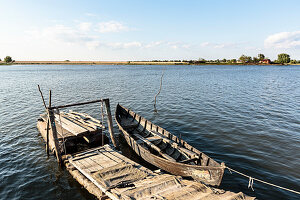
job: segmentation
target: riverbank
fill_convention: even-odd
[[[243,63],[237,63],[217,62],[195,63],[191,63],[187,61],[177,62],[171,61],[167,62],[163,61],[71,61],[65,60],[67,61],[16,61],[12,63],[6,64],[5,62],[1,61],[0,60],[0,65],[284,65],[282,64],[269,64],[249,63],[251,64]],[[286,65],[300,65],[300,64],[283,64]]]
[[[138,61],[16,61],[12,63],[9,64],[20,65],[24,65],[22,64],[31,65],[56,65],[60,64],[67,65],[188,65],[191,63],[187,62],[166,62]],[[1,62],[0,63],[1,64],[5,64],[7,63]]]

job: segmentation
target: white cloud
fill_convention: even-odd
[[[101,43],[99,42],[101,41],[93,40],[95,41],[90,41],[85,43],[89,50],[90,49],[95,49],[99,47]]]
[[[62,42],[70,44],[86,42],[92,41],[95,39],[91,36],[90,36],[79,30],[74,28],[62,25],[54,25],[56,26],[51,26],[40,30],[36,29],[31,30],[26,32],[27,33],[32,37],[36,39],[39,39],[54,42]]]
[[[129,30],[129,28],[125,26],[120,23],[113,21],[107,22],[103,22],[97,25],[97,24],[89,22],[85,22],[75,21],[74,26],[58,25],[50,26],[42,28],[32,28],[28,31],[26,31],[28,37],[27,41],[33,41],[37,44],[48,45],[48,49],[52,48],[55,49],[79,48],[87,50],[93,50],[93,52],[97,52],[105,50],[124,50],[128,49],[129,54],[131,51],[138,50],[153,51],[154,48],[156,52],[163,49],[168,50],[172,49],[178,51],[184,49],[190,48],[191,45],[181,42],[154,41],[150,42],[136,41],[127,41],[125,42],[121,40],[117,41],[104,41],[99,33],[116,32],[120,31]]]
[[[208,42],[203,42],[205,43],[201,43],[200,46],[203,47],[208,47],[212,45],[212,44]]]
[[[190,45],[181,43],[179,42],[171,42],[155,41],[148,43],[144,43],[136,41],[132,42],[123,42],[107,43],[106,46],[111,47],[115,49],[124,49],[133,48],[148,49],[160,47],[158,48],[164,48],[179,49],[186,48],[184,49],[190,48]]]
[[[111,32],[117,32],[122,31],[129,30],[129,28],[118,22],[114,21],[107,22],[102,22],[97,25],[95,33],[95,28],[93,28],[93,23],[89,22],[77,22],[77,24],[73,26],[57,25],[46,27],[41,29],[35,28],[25,32],[32,38],[35,39],[39,39],[42,41],[47,41],[59,43],[76,44],[84,44],[90,48],[94,48],[98,47],[101,42],[98,32],[102,33]],[[123,46],[123,48],[134,47],[141,47],[141,43],[139,44],[136,42],[130,42],[128,43],[124,43],[118,46]]]
[[[107,22],[103,22],[99,23],[96,29],[96,31],[97,31],[101,33],[118,32],[124,31],[128,31],[129,29],[128,27],[119,22],[115,21],[111,21]]]
[[[163,44],[163,42],[161,41],[157,41],[155,42],[151,42],[145,45],[144,47],[147,48],[151,48],[159,46]]]
[[[182,42],[167,42],[166,45],[167,46],[175,50],[178,49],[184,49],[182,48],[187,49],[191,47],[191,46],[190,44],[186,44]]]
[[[111,43],[107,43],[106,46],[111,47],[115,49],[122,49],[135,48],[139,48],[143,47],[143,44],[139,42],[133,41],[135,42],[129,42],[125,43],[121,42]]]
[[[188,44],[184,44],[183,43],[182,48],[188,49],[192,46]]]
[[[93,23],[87,22],[82,22],[78,24],[78,26],[81,31],[86,31],[84,32],[90,31],[92,24]]]
[[[126,48],[135,47],[142,47],[142,44],[139,42],[131,42],[127,43],[124,43],[124,47]]]
[[[246,50],[248,50],[256,52],[260,52],[263,50],[261,48],[250,46],[245,47]]]
[[[269,36],[265,39],[264,44],[266,48],[281,48],[285,49],[294,48],[300,47],[300,31],[296,31],[292,32],[283,32],[274,34]]]
[[[97,15],[93,13],[85,13],[86,16],[92,17],[96,17]]]
[[[235,48],[239,46],[239,43],[214,43],[208,42],[204,42],[199,45],[202,47],[208,47],[217,49],[230,48]]]

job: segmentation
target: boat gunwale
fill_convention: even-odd
[[[221,166],[209,166],[193,165],[177,162],[171,161],[167,159],[161,157],[151,153],[148,149],[144,148],[142,145],[138,144],[134,138],[125,130],[119,122],[117,118],[117,115],[115,115],[116,121],[118,126],[121,130],[124,133],[133,140],[138,147],[144,149],[142,150],[147,151],[150,153],[156,158],[162,161],[163,161],[167,162],[171,164],[175,164],[182,167],[188,167],[196,169],[201,169],[210,170],[208,169],[217,170],[223,170],[226,168],[225,165],[220,164],[216,161],[214,161],[220,165]],[[119,104],[116,106],[119,106],[125,110],[135,113],[135,116],[138,116],[143,119],[146,120],[152,124],[153,124],[152,122],[144,118],[132,111]],[[156,126],[164,130],[166,129],[164,129],[159,126],[154,124]],[[213,159],[206,155],[204,155],[211,159]],[[186,141],[182,140],[183,141],[186,143],[187,143]],[[117,108],[116,111],[117,113]]]

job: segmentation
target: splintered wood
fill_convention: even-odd
[[[168,174],[155,173],[144,167],[132,161],[111,148],[108,144],[104,146],[92,149],[79,153],[67,156],[66,163],[67,168],[76,180],[78,180],[90,193],[95,194],[98,198],[102,198],[100,194],[104,195],[108,198],[113,199],[134,200],[135,199],[160,199],[193,200],[199,199],[212,200],[214,199],[219,200],[223,199],[232,200],[252,200],[256,198],[247,196],[242,193],[235,193],[211,188],[201,183],[185,180],[181,177]],[[87,178],[90,181],[80,181]],[[77,170],[81,173],[76,173]]]

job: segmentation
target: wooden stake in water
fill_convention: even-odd
[[[46,148],[47,156],[49,156],[49,127],[50,129],[49,125],[50,121],[49,119],[49,115],[48,114],[47,121],[47,131],[46,144]],[[42,91],[41,90],[39,85],[38,84],[38,89],[40,93],[42,100],[44,106],[47,112],[48,109],[45,102]],[[49,100],[49,105],[51,105],[51,94]]]
[[[158,93],[155,95],[154,104],[154,112],[157,112],[156,105],[156,99],[159,94],[160,94],[162,87],[162,83],[164,72],[163,72],[161,77],[160,86]]]

